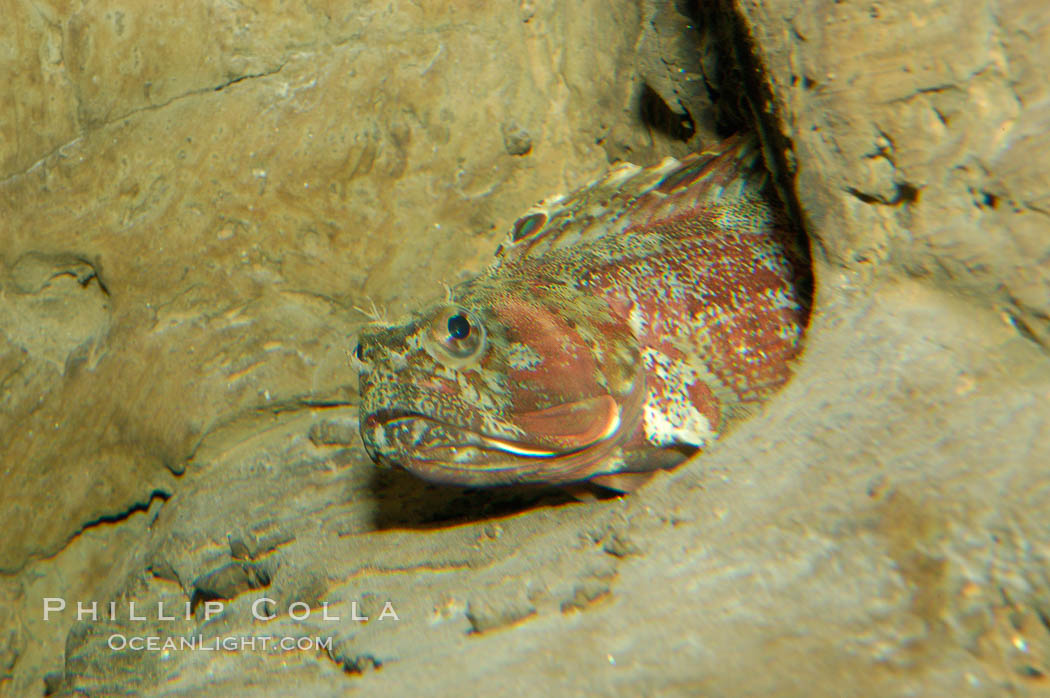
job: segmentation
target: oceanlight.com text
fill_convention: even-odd
[[[206,638],[202,635],[173,637],[124,635],[119,633],[108,636],[107,645],[111,650],[140,652],[213,651],[239,652],[243,651],[280,652],[332,650],[332,637],[286,636],[223,636]]]

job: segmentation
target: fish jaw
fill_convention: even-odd
[[[617,456],[630,436],[638,431],[639,423],[638,398],[630,399],[626,413],[609,395],[544,410],[550,414],[519,415],[535,426],[544,423],[557,425],[558,437],[566,446],[558,448],[548,446],[549,438],[535,439],[536,432],[529,432],[529,437],[518,439],[484,433],[471,428],[447,423],[419,413],[377,412],[369,414],[361,423],[361,435],[370,457],[377,462],[399,467],[431,482],[469,486],[483,486],[532,483],[557,484],[584,480],[622,462]],[[566,424],[577,424],[576,430],[566,428]]]

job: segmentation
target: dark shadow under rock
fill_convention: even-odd
[[[576,501],[572,494],[563,488],[535,486],[515,486],[482,489],[454,487],[428,483],[402,470],[377,468],[373,478],[373,486],[376,497],[377,509],[374,522],[377,529],[406,528],[428,529],[473,522],[510,515],[543,507],[556,506]]]

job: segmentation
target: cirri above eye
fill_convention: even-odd
[[[427,347],[434,358],[452,366],[459,367],[479,357],[484,352],[486,335],[484,327],[473,313],[457,306],[446,306],[438,311],[431,321],[427,338]]]

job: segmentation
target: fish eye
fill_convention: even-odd
[[[465,339],[469,336],[471,329],[470,323],[466,316],[462,313],[458,313],[449,317],[447,324],[450,337],[456,340],[461,340]]]
[[[479,357],[484,352],[486,335],[484,327],[473,313],[457,306],[446,306],[438,311],[431,321],[426,344],[428,351],[435,359],[454,367],[459,367]]]
[[[359,361],[364,361],[364,358],[361,343],[357,341],[354,351],[355,358]]]

